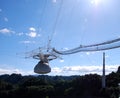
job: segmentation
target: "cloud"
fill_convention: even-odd
[[[4,29],[0,29],[0,33],[5,34],[11,34],[15,33],[15,32],[7,28],[2,28]]]
[[[26,41],[20,41],[20,43],[27,44],[32,44],[36,42],[34,41],[24,40]]]
[[[86,52],[86,55],[90,55],[90,52]]]
[[[60,60],[61,63],[65,61],[64,60]]]
[[[8,18],[6,17],[4,17],[4,21],[8,22]]]
[[[36,32],[31,31],[31,32],[25,34],[28,36],[33,38],[38,37],[42,36],[41,35],[36,33]]]
[[[26,33],[26,35],[33,38],[42,36],[38,33],[37,33],[35,28],[33,27],[31,27],[29,28],[30,32],[28,33]]]
[[[0,75],[7,74],[13,74],[13,73],[25,75],[33,75],[36,74],[32,71],[34,70],[27,70],[27,71],[22,69],[14,68],[10,67],[10,65],[4,64],[0,64],[1,68],[0,66]]]
[[[30,31],[34,31],[35,33],[36,29],[34,27],[30,27],[29,29]]]
[[[65,50],[69,50],[66,46],[64,49]]]
[[[96,73],[102,75],[102,66],[65,66],[60,68],[58,67],[52,68],[52,72],[49,74],[58,75],[67,75],[65,76],[74,75],[80,75],[91,74],[89,73],[94,74]],[[106,74],[108,74],[112,72],[112,71],[116,71],[119,65],[106,65]]]
[[[25,75],[33,75],[36,74],[32,71],[34,70],[30,71],[26,71],[28,72],[18,69],[13,69],[15,68],[12,69],[0,68],[0,75],[7,74],[13,74],[13,73]]]
[[[17,34],[19,36],[21,36],[25,34],[22,32]]]
[[[37,33],[35,32],[29,32],[31,33],[27,33],[26,35],[33,38],[36,37],[37,37]]]
[[[5,74],[7,74],[18,73],[16,74],[21,73],[23,72],[17,69],[4,69],[0,68],[0,75]]]
[[[95,54],[95,52],[86,52],[86,56],[87,55]]]
[[[53,3],[56,3],[58,1],[56,0],[52,0]]]
[[[51,73],[47,74],[50,75],[61,75],[66,76],[75,75],[79,75],[92,74],[96,74],[96,73],[100,75],[102,75],[102,66],[64,66],[62,67],[53,67]],[[12,74],[13,73],[25,75],[34,75],[37,74],[32,71],[34,70],[31,70],[25,71],[20,69],[14,68],[0,68],[0,75],[5,74]],[[119,65],[106,65],[106,75],[112,72],[112,71],[116,72]]]
[[[54,68],[52,68],[52,73],[61,73],[62,71],[60,68],[56,67]]]
[[[17,33],[14,31],[10,29],[6,28],[0,29],[0,33],[3,34],[9,35],[14,34],[17,36],[23,36],[21,35],[32,37],[30,38],[40,37],[42,35],[39,33],[37,33],[35,28],[31,27],[28,29],[30,30],[29,33],[22,33],[24,32]],[[5,17],[4,20],[7,21],[9,20]]]

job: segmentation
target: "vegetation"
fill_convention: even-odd
[[[120,91],[118,85],[119,82],[120,84],[120,67],[119,67],[117,72],[113,72],[106,76],[106,88],[102,89],[101,86],[101,76],[96,74],[92,74],[81,76],[49,76],[45,75],[33,76],[23,76],[20,74],[2,75],[0,77],[0,98],[39,98],[118,98]]]

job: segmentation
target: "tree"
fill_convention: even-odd
[[[10,83],[8,83],[2,80],[0,80],[0,92],[2,89],[2,91],[6,90],[10,90],[14,88],[13,87]]]
[[[110,74],[106,76],[106,81],[107,87],[118,87],[118,83],[120,83],[120,74],[118,73],[113,72],[111,73]]]
[[[120,67],[119,65],[117,72],[118,73],[120,74]]]

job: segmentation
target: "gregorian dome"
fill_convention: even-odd
[[[41,61],[39,62],[38,63],[34,68],[34,72],[40,74],[45,74],[51,72],[51,69],[48,63],[46,63]]]

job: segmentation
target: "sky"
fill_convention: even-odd
[[[99,43],[113,39],[120,38],[120,0],[0,0],[0,74],[9,74],[16,73],[24,75],[36,75],[33,70],[35,66],[39,61],[35,59],[30,58],[26,59],[25,57],[25,53],[38,48],[39,47],[46,47],[50,38],[51,40],[50,46],[58,50],[66,50],[71,49],[77,47],[81,45],[86,45]],[[102,75],[102,56],[104,51],[106,54],[106,74],[117,71],[118,66],[120,66],[120,48],[115,49],[97,52],[80,52],[75,54],[67,55],[60,55],[61,59],[57,59],[50,62],[51,72],[46,75],[66,75],[64,76],[77,75],[92,74],[96,73]]]

